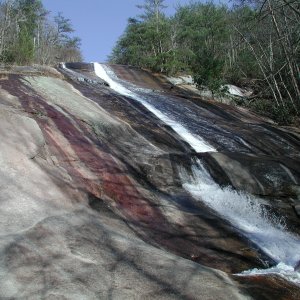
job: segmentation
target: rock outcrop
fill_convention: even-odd
[[[1,169],[0,220],[1,226],[0,253],[0,298],[9,299],[97,299],[102,298],[127,299],[242,299],[259,298],[257,291],[266,299],[273,299],[268,286],[271,280],[276,282],[274,292],[280,299],[298,299],[300,288],[274,276],[255,280],[230,275],[255,267],[262,268],[275,264],[266,254],[244,237],[228,222],[202,203],[196,200],[182,188],[180,170],[190,171],[192,159],[200,157],[217,183],[266,197],[271,206],[274,197],[281,199],[273,206],[287,217],[295,233],[300,221],[294,208],[297,203],[297,189],[300,180],[299,167],[299,134],[296,130],[279,128],[260,118],[237,108],[202,100],[195,95],[175,89],[170,90],[167,82],[145,71],[114,65],[114,70],[120,77],[144,88],[155,90],[155,100],[164,112],[170,110],[217,148],[218,153],[197,154],[177,133],[148,111],[145,107],[129,98],[114,93],[104,81],[96,77],[91,64],[67,64],[65,69],[47,71],[52,75],[41,74],[31,70],[6,70],[5,75],[0,81],[0,161]],[[289,295],[283,291],[287,285],[290,289]]]

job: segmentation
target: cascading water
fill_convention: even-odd
[[[198,152],[205,152],[214,151],[216,150],[199,136],[194,134],[189,131],[183,126],[162,113],[150,104],[140,96],[133,92],[128,89],[116,81],[117,79],[114,73],[109,68],[98,63],[94,63],[94,68],[96,75],[108,83],[111,89],[122,95],[132,98],[142,104],[150,111],[161,120],[168,125],[173,128],[173,130],[179,134],[184,140],[188,142],[193,149]]]
[[[231,188],[222,188],[216,184],[199,160],[196,160],[192,168],[193,175],[189,176],[184,170],[181,170],[181,175],[184,188],[197,199],[203,202],[218,213],[227,220],[275,261],[279,264],[275,267],[264,270],[255,270],[246,271],[238,275],[267,274],[274,273],[284,277],[289,280],[294,282],[300,285],[300,273],[294,271],[294,267],[299,263],[300,257],[300,241],[299,237],[286,231],[284,224],[282,220],[271,215],[264,207],[261,200],[250,195],[232,190]],[[194,149],[199,152],[217,151],[199,136],[193,134],[183,126],[162,113],[149,103],[141,96],[133,92],[120,83],[111,69],[98,63],[94,63],[94,67],[96,75],[107,82],[113,90],[120,94],[131,98],[139,102],[160,119],[171,127]]]
[[[239,275],[269,274],[274,273],[280,275],[295,283],[300,284],[300,273],[293,271],[300,259],[300,241],[299,237],[286,231],[284,221],[268,212],[260,199],[245,193],[238,192],[229,187],[223,188],[216,184],[199,160],[196,160],[192,168],[192,176],[188,175],[183,169],[181,175],[184,188],[196,198],[203,202],[222,216],[267,254],[271,258],[279,264],[275,267],[264,270],[255,270],[246,271]]]

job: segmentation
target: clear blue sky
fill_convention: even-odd
[[[104,62],[110,53],[112,48],[119,37],[123,32],[126,26],[129,17],[134,17],[142,12],[135,6],[138,4],[142,4],[144,0],[42,0],[45,8],[55,14],[58,12],[62,12],[65,17],[70,19],[74,27],[76,36],[80,37],[82,41],[82,45],[81,47],[85,61],[90,62],[95,61]],[[167,13],[171,15],[175,11],[174,7],[178,4],[185,4],[190,2],[190,0],[165,0],[166,5],[168,5]]]

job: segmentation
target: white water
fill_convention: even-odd
[[[300,284],[300,273],[294,271],[294,267],[287,265],[283,263],[279,263],[278,265],[267,269],[254,269],[242,272],[242,273],[235,275],[242,276],[263,275],[274,274],[279,276],[285,279],[298,285]]]
[[[197,199],[203,202],[227,220],[262,250],[271,258],[279,264],[277,266],[263,270],[253,269],[237,275],[248,276],[259,274],[276,274],[296,284],[300,284],[300,273],[293,270],[300,259],[300,238],[286,230],[284,220],[277,217],[268,212],[260,199],[245,193],[235,191],[229,187],[221,189],[214,181],[198,159],[192,167],[193,176],[188,176],[184,170],[181,172],[182,182],[186,182],[182,186]]]
[[[108,83],[111,89],[124,96],[129,97],[141,103],[150,111],[161,120],[168,125],[180,136],[186,141],[187,141],[194,150],[198,152],[204,152],[217,151],[199,136],[191,133],[188,129],[183,126],[162,113],[140,96],[133,92],[128,89],[116,81],[117,79],[115,75],[109,68],[98,63],[94,63],[94,68],[96,75]]]
[[[188,176],[184,170],[181,172],[183,187],[197,199],[205,203],[227,220],[275,261],[279,264],[275,267],[264,270],[259,270],[255,269],[241,273],[240,275],[266,274],[275,273],[295,283],[300,284],[300,274],[294,271],[294,266],[296,266],[300,259],[300,242],[299,237],[286,231],[284,221],[275,217],[268,212],[262,204],[262,200],[251,196],[247,194],[235,191],[228,187],[223,189],[218,184],[217,185],[198,159],[192,168],[193,176]],[[215,151],[215,149],[207,143],[200,137],[192,134],[187,129],[156,109],[145,100],[116,81],[114,73],[107,67],[94,63],[95,73],[109,84],[112,89],[124,96],[130,97],[143,104],[146,108],[171,127],[198,152]]]
[[[270,214],[262,203],[262,200],[248,194],[236,191],[228,187],[223,189],[217,184],[214,181],[209,174],[204,168],[199,159],[192,168],[193,173],[192,177],[188,176],[185,172],[181,172],[182,175],[183,187],[188,191],[196,198],[204,202],[210,207],[231,222],[237,228],[241,231],[270,257],[279,263],[280,262],[290,266],[294,266],[300,261],[300,238],[286,231],[284,221]]]

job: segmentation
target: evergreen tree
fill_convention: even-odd
[[[156,0],[145,0],[143,4],[139,6],[143,11],[138,19],[131,19],[124,33],[114,49],[110,58],[113,62],[134,65],[169,74],[184,72],[193,75],[194,81],[199,87],[204,86],[215,92],[222,92],[222,87],[227,83],[250,86],[257,94],[248,104],[282,123],[287,123],[292,117],[300,114],[300,70],[299,66],[300,56],[300,16],[299,1],[285,0],[236,0],[234,6],[218,5],[213,2],[191,2],[190,4],[178,7],[174,16],[166,17],[163,12],[164,8],[164,1]]]
[[[17,0],[15,3],[15,14],[22,12],[22,17],[18,22],[18,26],[19,30],[18,34],[18,38],[14,47],[14,51],[15,61],[19,64],[27,64],[32,62],[34,58],[35,44],[35,34],[39,18],[45,15],[45,11],[42,4],[40,0]]]
[[[81,60],[80,45],[80,39],[69,35],[74,31],[69,19],[64,18],[61,14],[58,14],[53,21],[49,19],[48,14],[43,5],[41,0],[5,0],[0,2],[0,62],[23,64],[37,63],[46,64],[52,64],[58,61],[77,61]]]

